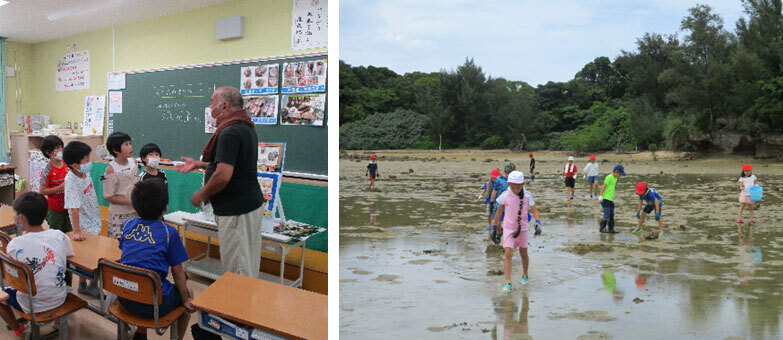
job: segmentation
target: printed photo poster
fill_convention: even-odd
[[[328,0],[293,0],[292,23],[292,50],[300,50],[328,46]]]
[[[284,164],[285,152],[285,143],[272,143],[260,142],[258,145],[258,156],[257,167],[258,171],[271,172],[281,172]]]
[[[282,93],[295,93],[318,92],[326,92],[327,59],[320,59],[318,60],[296,62],[287,62],[283,64],[283,82]]]
[[[79,50],[81,51],[70,52],[61,58],[55,68],[55,73],[56,91],[59,92],[90,89],[90,59],[88,50]]]
[[[279,64],[268,64],[264,65],[260,64],[255,66],[241,67],[241,78],[240,91],[242,95],[277,93],[278,91],[279,77]]]
[[[82,134],[86,136],[91,135],[103,135],[103,131],[106,102],[106,98],[105,94],[100,96],[86,96],[85,103],[84,120],[82,126]]]
[[[216,130],[216,126],[211,124],[210,120],[213,118],[210,115],[205,108],[204,118],[205,126],[205,133],[210,134],[214,133]]]
[[[244,107],[252,121],[256,124],[267,125],[276,125],[278,120],[277,114],[278,112],[279,96],[275,95],[271,95],[269,96],[258,96],[244,97]]]
[[[274,217],[275,210],[279,193],[280,183],[282,174],[277,172],[257,172],[257,179],[264,197],[268,202],[266,210],[264,213],[266,217]],[[265,232],[271,232],[270,230]]]
[[[282,100],[281,117],[281,121],[283,125],[298,125],[323,126],[325,113],[326,99],[326,94],[311,94],[309,95],[298,95],[292,96],[284,95]]]

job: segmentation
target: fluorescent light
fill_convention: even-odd
[[[0,7],[9,3],[9,1],[4,0],[0,0]]]

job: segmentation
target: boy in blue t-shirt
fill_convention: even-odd
[[[184,313],[178,320],[178,335],[180,340],[184,337],[190,316],[194,310],[191,304],[192,294],[187,287],[186,278],[182,263],[190,259],[182,243],[177,229],[165,223],[161,220],[163,214],[167,209],[169,198],[166,184],[160,179],[154,178],[136,183],[131,194],[132,205],[141,218],[127,219],[123,225],[123,231],[119,243],[122,253],[120,262],[126,265],[151,270],[157,273],[161,279],[162,303],[159,307],[159,316],[164,316],[179,306],[184,306],[189,313]],[[128,312],[143,318],[153,318],[154,306],[119,298],[121,304]],[[134,338],[146,338],[146,329],[139,327]],[[170,283],[167,278],[170,266],[175,284]]]
[[[663,201],[661,195],[654,189],[649,187],[643,182],[637,183],[635,193],[639,195],[639,201],[636,213],[637,218],[639,218],[637,227],[632,233],[639,233],[643,231],[642,228],[646,215],[655,210],[655,220],[658,221],[659,227],[659,232],[658,237],[663,237],[663,222],[661,217]],[[645,203],[645,207],[643,211],[641,210],[643,201]]]

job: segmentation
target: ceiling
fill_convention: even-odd
[[[131,23],[165,15],[181,12],[226,2],[230,0],[7,0],[8,4],[0,7],[0,37],[6,37],[13,41],[28,43],[37,43],[103,29],[118,25]]]

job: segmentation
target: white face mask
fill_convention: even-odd
[[[149,157],[146,163],[148,167],[157,168],[157,167],[159,164],[160,158],[155,158]]]
[[[205,110],[207,122],[210,126],[215,127],[217,126],[217,119],[213,117],[212,116],[212,108],[208,107],[204,109]]]
[[[55,156],[53,157],[58,160],[62,160],[62,151],[58,151],[60,152],[57,152]]]
[[[81,173],[86,174],[90,173],[92,165],[92,164],[91,160],[90,162],[83,164],[80,165],[80,171]]]

